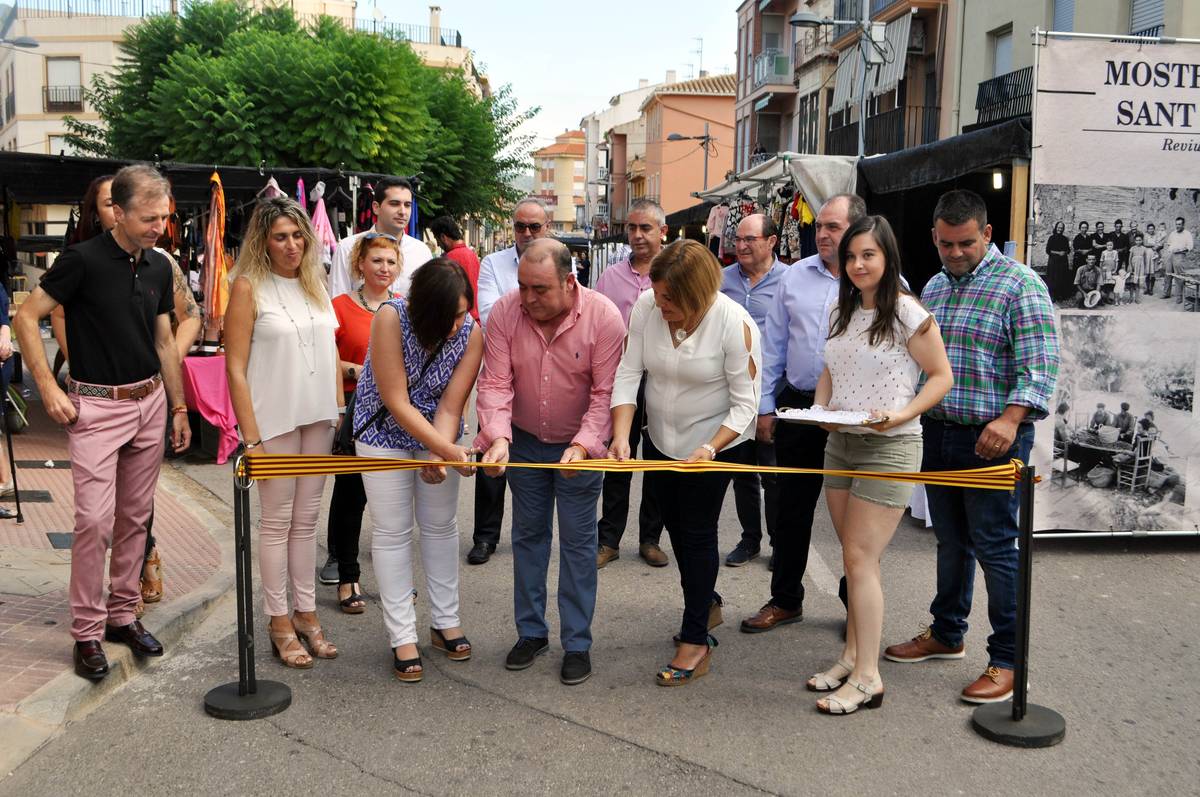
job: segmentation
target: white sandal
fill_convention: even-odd
[[[880,680],[876,679],[872,684],[868,685],[855,681],[848,681],[848,684],[858,691],[852,698],[842,698],[832,694],[816,702],[817,709],[823,713],[843,715],[853,713],[863,706],[874,709],[880,707],[883,702],[884,691]]]
[[[853,669],[852,665],[839,658],[834,666],[823,672],[817,673],[810,677],[806,683],[807,690],[813,692],[821,692],[832,691],[840,688]]]

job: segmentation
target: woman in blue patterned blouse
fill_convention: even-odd
[[[459,265],[445,258],[434,258],[415,273],[407,298],[396,298],[382,305],[373,321],[368,354],[358,383],[353,426],[358,456],[427,459],[431,462],[468,460],[474,451],[459,444],[464,408],[479,371],[483,350],[483,336],[469,314],[475,297],[466,274]],[[398,680],[410,683],[420,681],[423,674],[417,641],[412,565],[413,526],[420,526],[422,562],[431,609],[431,644],[455,662],[469,659],[472,651],[459,622],[457,496],[459,475],[472,476],[472,468],[452,469],[432,463],[418,471],[393,471],[362,474],[374,526],[372,555]]]

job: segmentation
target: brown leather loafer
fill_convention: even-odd
[[[129,645],[135,655],[145,657],[162,656],[164,652],[162,645],[147,631],[140,621],[136,620],[127,626],[117,626],[105,625],[105,640]]]
[[[76,641],[74,647],[74,668],[77,675],[92,681],[98,681],[104,678],[109,672],[109,664],[100,642],[96,640],[89,641]]]
[[[1001,702],[1010,699],[1013,693],[1014,677],[1014,670],[988,666],[980,677],[962,691],[961,697],[963,701],[977,704]]]
[[[600,545],[598,549],[596,565],[598,570],[604,567],[610,562],[619,558],[619,550],[615,548],[604,545]]]
[[[936,640],[932,635],[931,629],[927,627],[918,635],[909,641],[887,647],[884,652],[885,658],[892,661],[906,663],[912,663],[924,661],[931,659],[962,659],[965,655],[965,645],[960,644],[956,647],[949,647]]]
[[[795,610],[786,610],[768,602],[754,615],[742,621],[739,629],[745,633],[759,633],[771,630],[777,626],[802,621],[802,607]]]
[[[669,562],[667,555],[663,552],[659,545],[654,543],[642,543],[639,547],[639,556],[649,565],[653,567],[665,567]]]

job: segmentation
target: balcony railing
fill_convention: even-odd
[[[43,88],[44,113],[64,113],[81,112],[83,108],[83,87],[78,85],[70,85],[66,86],[48,86]]]
[[[755,57],[753,64],[753,90],[768,84],[792,84],[792,70],[788,52],[781,50],[768,48]]]
[[[1136,37],[1156,38],[1162,36],[1164,31],[1164,26],[1160,24],[1136,31],[1131,31],[1130,38],[1119,37],[1113,40],[1116,42],[1125,42],[1141,44],[1155,44],[1152,42],[1140,42]]]
[[[353,23],[356,30],[372,33],[389,38],[407,41],[412,43],[436,45],[459,48],[463,47],[461,33],[455,29],[445,28],[437,28],[399,23],[379,22],[372,19],[358,19]]]
[[[868,117],[865,140],[865,155],[889,153],[937,141],[939,106],[909,106],[895,109]],[[858,125],[856,121],[843,126],[830,129],[826,137],[826,155],[855,155],[858,151]]]
[[[750,158],[750,166],[753,167],[766,162],[776,157],[776,152],[759,152],[751,155]]]
[[[1033,66],[1007,73],[979,83],[976,102],[977,124],[992,124],[1030,114],[1033,91]]]
[[[809,62],[821,56],[836,57],[836,53],[831,46],[832,37],[829,26],[821,26],[814,29],[808,30],[800,29],[800,36],[794,45],[793,58],[794,69],[798,71]]]

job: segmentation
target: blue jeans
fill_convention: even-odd
[[[1019,490],[1009,492],[928,485],[926,491],[937,544],[937,593],[929,609],[933,616],[932,635],[940,642],[954,648],[962,643],[972,602],[976,560],[982,568],[988,593],[988,613],[992,631],[987,642],[989,665],[1013,670],[1015,663],[1015,638],[1017,606]],[[1033,442],[1033,424],[1021,423],[1013,448],[995,459],[983,459],[975,454],[975,444],[983,427],[957,425],[930,419],[922,420],[924,447],[922,470],[930,471],[985,467],[1004,463],[1014,458],[1027,462]]]
[[[514,614],[519,637],[547,638],[549,634],[545,618],[548,570],[556,505],[560,538],[558,600],[561,644],[565,652],[586,652],[592,647],[591,625],[594,613],[597,587],[596,551],[598,546],[597,503],[603,485],[603,474],[599,472],[579,472],[571,479],[561,471],[514,468],[506,472],[513,499]],[[514,426],[510,454],[511,462],[558,462],[569,443],[545,443]]]

